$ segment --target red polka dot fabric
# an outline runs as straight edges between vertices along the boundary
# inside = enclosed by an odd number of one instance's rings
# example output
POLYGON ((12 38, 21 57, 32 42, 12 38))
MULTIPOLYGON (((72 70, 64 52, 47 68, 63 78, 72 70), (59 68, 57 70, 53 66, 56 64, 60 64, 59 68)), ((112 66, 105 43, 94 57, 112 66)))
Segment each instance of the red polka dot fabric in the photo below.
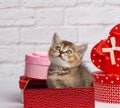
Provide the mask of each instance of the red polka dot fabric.
POLYGON ((104 74, 104 72, 98 71, 93 73, 94 77, 94 81, 97 83, 111 84, 119 84, 120 86, 120 75, 114 74, 104 74))
POLYGON ((112 29, 109 33, 109 35, 107 39, 103 40, 102 40, 93 47, 91 53, 91 59, 94 65, 98 68, 106 73, 119 74, 120 76, 120 24, 119 24, 114 27, 112 29))

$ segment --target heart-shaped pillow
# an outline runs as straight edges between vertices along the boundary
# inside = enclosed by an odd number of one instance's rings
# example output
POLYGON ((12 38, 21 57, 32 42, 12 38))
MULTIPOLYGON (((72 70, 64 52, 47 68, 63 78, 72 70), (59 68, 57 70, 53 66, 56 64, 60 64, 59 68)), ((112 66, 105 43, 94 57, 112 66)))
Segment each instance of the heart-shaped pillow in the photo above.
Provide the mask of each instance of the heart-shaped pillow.
POLYGON ((91 59, 94 65, 98 68, 106 73, 119 74, 120 76, 120 24, 119 24, 114 27, 112 29, 109 33, 109 35, 107 39, 106 40, 102 40, 92 48, 91 55, 91 59))

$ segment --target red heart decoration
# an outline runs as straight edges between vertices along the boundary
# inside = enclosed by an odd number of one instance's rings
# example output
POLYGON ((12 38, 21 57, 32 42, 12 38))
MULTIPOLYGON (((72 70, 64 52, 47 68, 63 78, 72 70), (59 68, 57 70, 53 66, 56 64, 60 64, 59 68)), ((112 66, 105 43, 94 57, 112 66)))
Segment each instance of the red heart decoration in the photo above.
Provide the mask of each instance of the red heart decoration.
POLYGON ((114 27, 112 29, 109 33, 109 35, 107 39, 106 40, 102 40, 92 48, 91 55, 91 59, 94 65, 98 68, 106 73, 119 74, 120 76, 120 24, 119 24, 114 27))

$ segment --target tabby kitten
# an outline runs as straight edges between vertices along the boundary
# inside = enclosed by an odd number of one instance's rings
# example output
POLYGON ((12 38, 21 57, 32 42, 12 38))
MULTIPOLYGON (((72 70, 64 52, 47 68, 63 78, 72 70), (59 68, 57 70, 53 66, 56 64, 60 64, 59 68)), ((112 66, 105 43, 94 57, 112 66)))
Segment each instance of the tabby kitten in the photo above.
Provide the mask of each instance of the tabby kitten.
POLYGON ((50 46, 49 53, 49 58, 51 62, 51 65, 49 66, 47 79, 47 83, 49 88, 70 88, 87 87, 91 87, 92 85, 92 76, 88 69, 82 64, 82 59, 87 48, 87 44, 83 44, 79 46, 77 46, 74 44, 70 42, 59 39, 61 38, 56 34, 54 34, 51 47, 50 46))

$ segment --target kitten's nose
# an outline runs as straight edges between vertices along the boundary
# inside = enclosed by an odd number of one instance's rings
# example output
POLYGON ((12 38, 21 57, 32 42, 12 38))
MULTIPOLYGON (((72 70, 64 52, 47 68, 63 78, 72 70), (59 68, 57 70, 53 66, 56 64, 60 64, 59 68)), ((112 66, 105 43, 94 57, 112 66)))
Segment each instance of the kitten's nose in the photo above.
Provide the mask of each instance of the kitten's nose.
POLYGON ((59 51, 60 55, 64 53, 63 51, 59 51))

